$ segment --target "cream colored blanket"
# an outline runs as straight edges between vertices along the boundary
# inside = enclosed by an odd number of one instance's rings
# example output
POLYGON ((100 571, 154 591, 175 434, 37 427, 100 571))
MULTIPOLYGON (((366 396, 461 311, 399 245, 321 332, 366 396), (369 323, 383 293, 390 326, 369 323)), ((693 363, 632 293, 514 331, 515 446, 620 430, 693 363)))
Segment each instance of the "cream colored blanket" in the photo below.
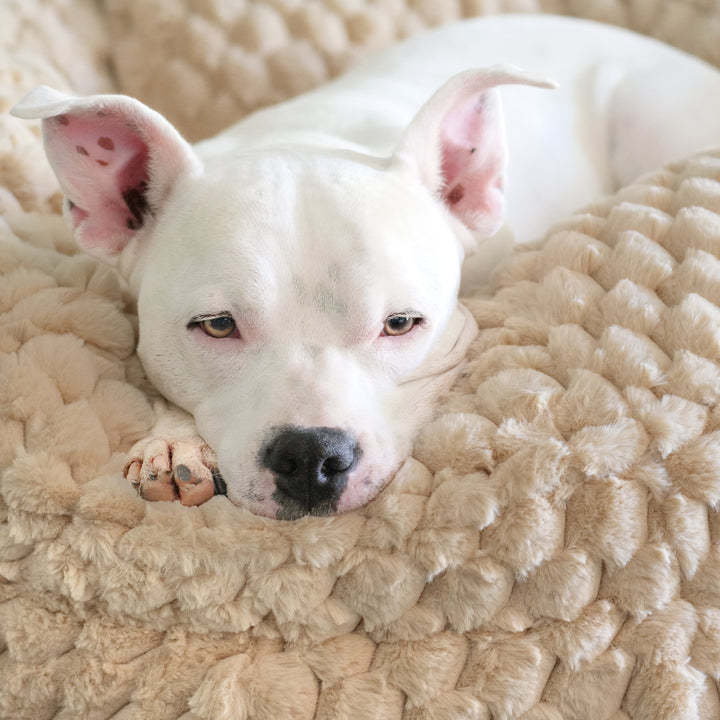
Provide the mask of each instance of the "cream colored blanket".
MULTIPOLYGON (((199 508, 141 501, 120 476, 124 452, 153 422, 148 389, 134 353, 135 319, 114 273, 77 252, 56 210, 58 197, 33 133, 8 123, 0 163, 2 221, 0 228, 0 719, 372 720, 718 720, 720 707, 720 152, 689 159, 642 180, 559 224, 543 243, 516 251, 498 275, 493 294, 466 300, 481 328, 464 376, 421 436, 413 456, 379 498, 361 511, 330 518, 282 522, 255 517, 218 496, 199 508)), ((26 81, 47 77, 50 67, 29 63, 13 76, 26 81)), ((666 3, 696 18, 707 11, 692 3, 666 3)), ((145 6, 169 12, 177 4, 159 1, 145 6)), ((321 9, 352 4, 307 3, 321 9)), ((93 70, 92 82, 112 82, 93 70)), ((649 3, 618 4, 638 11, 649 3)))

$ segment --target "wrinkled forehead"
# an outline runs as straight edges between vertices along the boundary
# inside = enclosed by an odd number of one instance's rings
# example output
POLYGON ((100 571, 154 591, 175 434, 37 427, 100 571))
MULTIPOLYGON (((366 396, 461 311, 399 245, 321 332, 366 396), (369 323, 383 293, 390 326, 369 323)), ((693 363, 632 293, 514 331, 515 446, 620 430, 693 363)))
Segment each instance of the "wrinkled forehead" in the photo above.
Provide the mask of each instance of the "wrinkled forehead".
POLYGON ((178 190, 177 202, 169 204, 180 211, 162 221, 158 241, 166 261, 177 266, 167 272, 194 274, 204 265, 206 276, 245 273, 245 280, 269 290, 273 282, 301 284, 320 273, 333 283, 349 282, 359 274, 367 281, 386 275, 401 283, 403 275, 416 276, 457 263, 457 252, 440 211, 419 186, 377 164, 368 164, 343 157, 329 157, 297 154, 250 157, 209 168, 207 175, 190 180, 178 190), (167 244, 175 245, 170 253, 167 244))
POLYGON ((262 229, 272 242, 281 244, 288 251, 299 239, 305 244, 311 237, 326 246, 328 237, 353 239, 359 250, 363 240, 374 241, 368 232, 371 227, 398 223, 409 228, 412 220, 406 211, 421 190, 387 169, 384 162, 345 151, 328 154, 296 151, 282 154, 259 153, 255 156, 241 157, 231 164, 213 165, 199 184, 204 185, 200 192, 211 202, 226 192, 232 207, 224 209, 233 213, 236 227, 241 233, 247 229, 262 229))

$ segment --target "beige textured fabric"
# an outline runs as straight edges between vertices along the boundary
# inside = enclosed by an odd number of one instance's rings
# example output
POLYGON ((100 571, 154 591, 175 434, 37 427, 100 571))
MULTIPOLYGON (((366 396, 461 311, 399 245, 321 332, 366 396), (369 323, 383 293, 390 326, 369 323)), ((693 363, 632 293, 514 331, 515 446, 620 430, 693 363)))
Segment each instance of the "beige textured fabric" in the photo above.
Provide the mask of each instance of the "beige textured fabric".
POLYGON ((564 223, 543 245, 516 253, 501 273, 497 293, 467 301, 481 328, 464 381, 446 398, 441 413, 419 438, 415 455, 377 500, 361 511, 332 518, 283 523, 252 516, 219 497, 198 508, 141 501, 118 475, 125 447, 148 427, 151 413, 145 395, 136 388, 132 319, 123 314, 121 293, 112 273, 82 255, 69 255, 66 233, 56 224, 42 227, 43 244, 54 237, 59 248, 37 247, 34 222, 12 228, 25 245, 5 231, 0 262, 6 273, 0 284, 2 407, 0 460, 3 464, 0 627, 7 646, 1 662, 1 718, 261 718, 552 718, 676 720, 719 717, 720 655, 720 257, 720 157, 707 155, 652 176, 564 223))
MULTIPOLYGON (((140 501, 119 475, 125 451, 153 422, 149 396, 134 350, 135 319, 114 273, 77 252, 58 214, 58 192, 42 161, 36 131, 3 117, 8 131, 0 142, 0 478, 0 718, 18 720, 165 720, 321 719, 434 720, 718 720, 720 705, 720 153, 703 155, 660 171, 562 222, 543 243, 516 251, 498 275, 493 294, 466 300, 481 328, 464 378, 443 401, 438 417, 419 438, 414 454, 384 493, 364 510, 332 518, 283 523, 252 516, 219 497, 198 508, 140 501)), ((67 20, 68 2, 41 3, 54 12, 25 16, 26 29, 55 21, 54 33, 97 32, 83 54, 54 61, 36 35, 24 30, 32 62, 19 61, 20 35, 1 35, 18 69, 7 74, 2 102, 38 78, 53 77, 82 91, 113 79, 97 61, 111 51, 121 79, 117 18, 141 3, 107 3, 78 3, 74 25, 67 20), (107 19, 114 41, 106 45, 101 35, 107 19)), ((718 9, 709 2, 609 2, 592 5, 618 22, 642 23, 655 34, 675 34, 679 45, 712 30, 718 9)), ((272 3, 273 17, 288 17, 300 7, 320 9, 320 24, 344 7, 420 18, 419 9, 496 11, 510 3, 329 2, 205 3, 194 1, 193 13, 255 11, 272 3)), ((164 11, 170 28, 181 0, 144 2, 148 19, 164 11)), ((144 20, 124 26, 128 43, 144 20)), ((127 54, 145 52, 138 36, 127 54)), ((3 4, 17 14, 31 3, 3 4)), ((568 13, 586 3, 566 3, 568 13)))
POLYGON ((34 126, 7 115, 7 111, 26 92, 43 82, 59 89, 81 93, 110 92, 114 86, 109 72, 110 46, 106 25, 93 0, 0 0, 0 216, 20 211, 59 211, 60 203, 56 181, 43 158, 37 122, 34 126))
POLYGON ((717 0, 603 0, 597 3, 580 0, 365 0, 259 0, 240 2, 217 0, 106 0, 113 61, 123 91, 140 97, 165 114, 192 141, 216 133, 250 111, 308 89, 341 72, 370 51, 381 49, 418 31, 466 17, 499 12, 548 12, 585 17, 624 26, 668 41, 716 64, 720 64, 720 23, 717 0))

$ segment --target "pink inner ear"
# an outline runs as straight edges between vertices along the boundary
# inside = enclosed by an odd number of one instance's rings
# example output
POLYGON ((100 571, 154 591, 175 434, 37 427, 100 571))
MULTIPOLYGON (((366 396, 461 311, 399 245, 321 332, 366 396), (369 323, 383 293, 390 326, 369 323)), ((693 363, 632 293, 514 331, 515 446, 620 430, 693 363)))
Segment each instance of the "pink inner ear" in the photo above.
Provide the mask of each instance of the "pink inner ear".
POLYGON ((48 156, 61 182, 69 202, 71 218, 80 239, 87 248, 103 246, 109 252, 117 252, 141 226, 149 209, 146 198, 149 176, 149 150, 138 129, 127 119, 111 112, 89 110, 84 112, 57 116, 46 121, 48 156))
POLYGON ((496 98, 489 92, 469 98, 450 110, 442 121, 440 132, 442 156, 441 170, 445 184, 443 197, 450 210, 472 228, 488 232, 495 232, 504 212, 504 184, 505 144, 501 116, 496 98))

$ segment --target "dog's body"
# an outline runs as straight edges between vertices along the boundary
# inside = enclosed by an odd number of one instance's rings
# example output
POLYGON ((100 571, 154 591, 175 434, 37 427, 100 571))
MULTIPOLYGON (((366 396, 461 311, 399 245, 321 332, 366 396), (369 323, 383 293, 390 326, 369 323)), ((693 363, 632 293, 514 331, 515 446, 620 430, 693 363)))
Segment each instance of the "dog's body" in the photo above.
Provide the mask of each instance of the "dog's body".
MULTIPOLYGON (((507 224, 519 242, 541 237, 551 222, 640 173, 720 141, 720 75, 703 64, 652 41, 591 23, 548 17, 509 16, 462 23, 413 40, 322 89, 253 116, 192 150, 163 119, 134 101, 116 96, 75 99, 40 89, 15 110, 24 117, 43 117, 47 151, 68 199, 68 212, 81 246, 116 263, 138 298, 141 357, 150 379, 165 396, 194 416, 199 432, 216 453, 230 500, 258 514, 281 518, 338 512, 362 506, 377 494, 409 452, 417 429, 431 416, 433 399, 452 379, 475 332, 473 321, 457 302, 461 260, 477 241, 498 234, 505 205, 505 140, 496 87, 507 84, 545 85, 540 76, 559 81, 558 91, 510 86, 503 91, 510 157, 507 224), (500 62, 532 69, 533 77, 510 67, 455 73, 500 62)), ((213 453, 174 412, 132 454, 127 472, 146 497, 201 502, 213 495, 213 453)))

